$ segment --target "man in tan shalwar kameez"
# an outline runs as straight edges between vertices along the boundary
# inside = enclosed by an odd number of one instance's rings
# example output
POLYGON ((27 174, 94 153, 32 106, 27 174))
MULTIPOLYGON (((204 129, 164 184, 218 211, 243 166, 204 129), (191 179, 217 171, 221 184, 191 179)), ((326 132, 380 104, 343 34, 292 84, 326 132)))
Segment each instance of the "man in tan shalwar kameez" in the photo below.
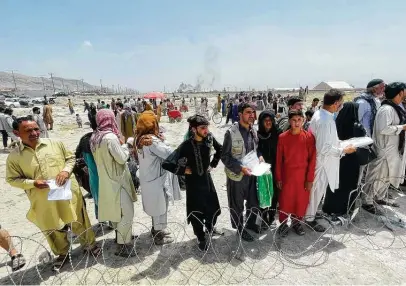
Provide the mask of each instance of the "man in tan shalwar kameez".
POLYGON ((46 236, 49 245, 53 253, 59 257, 54 261, 53 270, 59 270, 67 262, 70 246, 66 231, 68 227, 76 234, 81 245, 88 251, 95 255, 99 254, 101 249, 95 244, 95 236, 84 204, 84 200, 78 184, 74 176, 71 176, 75 161, 73 153, 66 149, 61 141, 45 138, 40 138, 40 130, 36 122, 30 118, 26 117, 17 119, 13 126, 15 135, 21 138, 22 144, 8 155, 6 166, 6 180, 11 186, 23 189, 32 204, 26 218, 36 225, 46 236), (55 179, 57 185, 63 186, 70 178, 71 182, 72 200, 48 200, 49 187, 47 180, 55 179))
POLYGON ((45 123, 48 130, 53 130, 53 122, 54 124, 52 113, 52 108, 47 101, 44 101, 43 115, 43 119, 45 123))

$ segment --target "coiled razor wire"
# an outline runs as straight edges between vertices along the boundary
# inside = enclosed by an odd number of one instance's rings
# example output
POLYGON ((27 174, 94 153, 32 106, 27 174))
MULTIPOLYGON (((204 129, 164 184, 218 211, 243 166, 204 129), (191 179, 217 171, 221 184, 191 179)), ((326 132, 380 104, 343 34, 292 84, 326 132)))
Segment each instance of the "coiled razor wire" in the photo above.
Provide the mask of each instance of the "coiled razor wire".
MULTIPOLYGON (((401 235, 406 233, 406 225, 402 218, 388 206, 383 207, 376 205, 378 215, 373 215, 361 209, 362 199, 365 194, 365 184, 361 184, 350 195, 356 194, 356 198, 348 206, 346 216, 334 217, 319 213, 315 217, 327 227, 323 233, 316 233, 309 224, 288 214, 285 223, 289 226, 300 222, 307 230, 305 236, 289 235, 283 238, 280 234, 280 223, 269 225, 262 218, 259 208, 249 213, 247 219, 252 215, 257 215, 261 223, 269 229, 258 234, 254 242, 245 242, 238 232, 227 230, 224 236, 214 236, 212 232, 207 235, 208 251, 198 251, 196 237, 189 231, 193 228, 186 223, 192 215, 204 228, 205 224, 193 213, 183 222, 169 222, 166 230, 170 232, 174 242, 161 246, 156 245, 150 231, 151 226, 132 221, 132 229, 141 230, 130 246, 134 255, 126 257, 115 256, 112 249, 115 244, 111 233, 121 234, 115 229, 106 230, 107 224, 101 223, 97 231, 99 235, 97 242, 101 249, 100 255, 95 256, 90 252, 84 252, 82 247, 78 247, 78 238, 81 234, 74 235, 70 230, 66 230, 70 246, 65 266, 59 271, 51 271, 53 257, 45 237, 55 231, 35 233, 29 237, 12 236, 16 249, 26 257, 26 266, 13 274, 9 267, 1 267, 0 271, 0 284, 112 284, 137 283, 162 284, 166 283, 177 284, 229 284, 248 283, 252 279, 263 281, 274 278, 283 273, 285 267, 304 268, 320 266, 328 261, 330 249, 336 244, 355 242, 357 246, 367 250, 404 249, 406 244, 401 235), (384 232, 386 245, 379 245, 376 238, 379 232, 384 232)), ((390 186, 388 177, 380 181, 386 185, 388 201, 389 188, 401 196, 403 192, 390 186)), ((10 258, 5 253, 0 265, 8 265, 10 258)), ((218 212, 230 214, 233 210, 223 206, 218 212)))

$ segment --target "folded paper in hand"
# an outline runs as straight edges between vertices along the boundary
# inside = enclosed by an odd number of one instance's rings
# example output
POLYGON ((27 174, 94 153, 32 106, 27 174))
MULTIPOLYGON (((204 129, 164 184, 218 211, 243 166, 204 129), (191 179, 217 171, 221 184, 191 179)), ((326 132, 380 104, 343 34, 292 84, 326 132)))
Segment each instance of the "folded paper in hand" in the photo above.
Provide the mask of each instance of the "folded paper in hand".
POLYGON ((50 201, 67 200, 71 200, 72 198, 71 184, 71 180, 70 179, 62 186, 57 186, 56 181, 54 180, 48 180, 47 183, 49 186, 50 190, 48 194, 48 200, 50 201))
POLYGON ((263 175, 270 170, 271 165, 267 163, 261 162, 260 162, 258 157, 255 151, 250 151, 242 160, 242 164, 251 170, 251 174, 255 176, 261 176, 263 175))
POLYGON ((369 137, 357 137, 346 140, 340 141, 340 147, 343 148, 344 148, 350 145, 354 146, 356 148, 364 147, 369 145, 373 143, 373 139, 372 139, 369 137))

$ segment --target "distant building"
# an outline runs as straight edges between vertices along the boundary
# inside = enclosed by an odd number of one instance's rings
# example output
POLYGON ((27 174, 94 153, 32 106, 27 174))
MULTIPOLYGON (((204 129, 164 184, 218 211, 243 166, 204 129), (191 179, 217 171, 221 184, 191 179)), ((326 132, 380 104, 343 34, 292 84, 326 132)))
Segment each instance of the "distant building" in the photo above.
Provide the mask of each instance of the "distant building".
POLYGON ((314 87, 313 90, 318 91, 327 91, 333 88, 345 91, 350 91, 354 90, 354 87, 347 83, 348 82, 340 81, 328 81, 324 82, 324 81, 314 87))

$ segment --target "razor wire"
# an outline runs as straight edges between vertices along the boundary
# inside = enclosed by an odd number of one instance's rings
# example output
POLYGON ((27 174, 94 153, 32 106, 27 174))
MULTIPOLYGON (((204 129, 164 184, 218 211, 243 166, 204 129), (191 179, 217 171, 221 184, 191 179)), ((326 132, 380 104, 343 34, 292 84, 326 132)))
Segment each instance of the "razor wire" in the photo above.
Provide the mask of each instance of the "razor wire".
MULTIPOLYGON (((199 251, 196 238, 192 233, 188 220, 192 216, 205 228, 205 223, 197 218, 196 212, 192 213, 182 222, 168 222, 167 229, 172 236, 174 242, 160 246, 156 244, 151 232, 151 225, 133 221, 131 227, 141 234, 134 238, 130 246, 132 253, 126 257, 116 256, 112 248, 117 247, 111 234, 121 235, 116 228, 106 229, 107 225, 103 223, 99 224, 97 231, 97 245, 102 249, 96 257, 90 251, 84 252, 82 247, 78 245, 79 237, 89 229, 74 235, 71 230, 65 230, 70 246, 64 267, 58 271, 51 271, 53 257, 45 237, 60 229, 46 232, 38 232, 28 237, 12 236, 15 248, 26 257, 26 266, 17 272, 12 272, 8 266, 10 258, 6 253, 0 261, 0 270, 5 269, 6 275, 0 273, 0 284, 110 284, 137 283, 162 284, 167 283, 184 284, 225 284, 248 283, 253 280, 265 281, 277 277, 288 267, 300 268, 317 267, 327 262, 329 258, 330 248, 334 248, 334 243, 346 244, 351 243, 366 250, 402 249, 406 247, 405 234, 406 225, 402 217, 390 206, 375 205, 377 214, 373 215, 362 209, 362 198, 367 195, 366 188, 373 189, 373 183, 361 183, 349 196, 356 194, 354 201, 349 200, 346 214, 341 216, 327 215, 319 212, 315 218, 325 226, 325 231, 318 233, 306 222, 288 214, 285 222, 290 230, 292 225, 296 223, 302 224, 306 230, 305 236, 299 236, 295 234, 281 237, 281 223, 268 224, 262 217, 261 209, 255 209, 247 215, 246 220, 252 215, 256 215, 265 230, 255 236, 255 242, 247 242, 242 239, 242 234, 226 227, 226 234, 218 236, 211 232, 207 236, 208 251, 199 251), (381 231, 386 234, 385 245, 379 244, 376 238, 381 231)), ((391 187, 388 178, 378 180, 385 184, 387 202, 391 191, 400 196, 394 201, 403 196, 402 190, 391 187)), ((221 218, 229 223, 230 215, 235 210, 222 206, 218 211, 221 218)), ((268 208, 277 213, 282 211, 268 208)), ((218 221, 217 226, 223 224, 218 221)))

